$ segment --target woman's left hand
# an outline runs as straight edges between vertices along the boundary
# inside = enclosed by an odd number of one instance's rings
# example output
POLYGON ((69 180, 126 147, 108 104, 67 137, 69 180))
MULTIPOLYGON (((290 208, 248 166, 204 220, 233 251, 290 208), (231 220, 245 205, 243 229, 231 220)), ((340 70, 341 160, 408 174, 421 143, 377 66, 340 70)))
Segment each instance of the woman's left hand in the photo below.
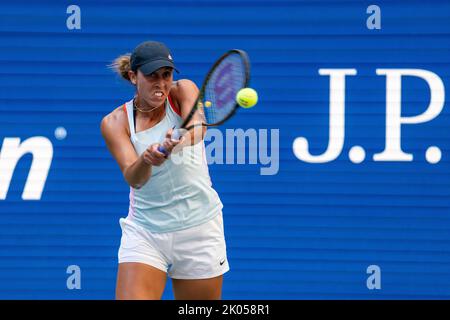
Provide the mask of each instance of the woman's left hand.
MULTIPOLYGON (((165 139, 161 145, 163 146, 167 153, 167 157, 169 156, 172 151, 177 145, 181 144, 184 140, 183 136, 178 140, 172 139, 173 132, 174 130, 173 129, 169 129, 166 134, 166 135, 165 139)), ((180 150, 175 150, 178 151, 180 150)))

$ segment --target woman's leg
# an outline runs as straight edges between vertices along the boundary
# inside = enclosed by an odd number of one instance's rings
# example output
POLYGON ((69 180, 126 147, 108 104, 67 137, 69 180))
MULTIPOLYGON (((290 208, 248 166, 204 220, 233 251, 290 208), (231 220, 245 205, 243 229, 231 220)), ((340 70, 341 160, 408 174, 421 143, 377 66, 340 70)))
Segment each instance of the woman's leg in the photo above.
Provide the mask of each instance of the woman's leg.
POLYGON ((143 263, 127 262, 125 263, 119 263, 117 279, 116 294, 116 300, 141 300, 145 299, 154 300, 160 300, 166 284, 167 275, 165 272, 143 263))
POLYGON ((172 284, 174 295, 176 300, 221 300, 222 287, 223 275, 214 278, 204 279, 196 279, 192 280, 178 279, 172 279, 172 284))

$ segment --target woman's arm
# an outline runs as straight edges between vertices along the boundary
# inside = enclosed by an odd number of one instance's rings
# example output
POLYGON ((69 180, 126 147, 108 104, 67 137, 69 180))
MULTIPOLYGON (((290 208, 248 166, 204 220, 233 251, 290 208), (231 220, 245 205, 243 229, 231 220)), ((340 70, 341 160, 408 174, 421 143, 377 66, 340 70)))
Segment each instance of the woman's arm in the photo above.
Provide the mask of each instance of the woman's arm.
POLYGON ((115 110, 101 120, 101 132, 109 150, 117 162, 127 183, 132 187, 138 189, 144 185, 150 178, 152 170, 152 165, 161 165, 165 160, 164 155, 158 152, 157 148, 159 144, 155 144, 151 146, 140 156, 138 156, 131 142, 127 130, 128 122, 125 111, 120 107, 115 110))
MULTIPOLYGON (((200 91, 192 80, 183 79, 177 81, 175 96, 178 105, 180 110, 182 119, 186 119, 189 113, 190 113, 200 91)), ((184 134, 184 141, 182 141, 181 146, 192 145, 197 143, 203 139, 206 132, 206 127, 203 126, 199 126, 192 129, 184 134)), ((200 124, 203 122, 203 115, 201 112, 197 111, 191 120, 186 127, 197 123, 200 124)))

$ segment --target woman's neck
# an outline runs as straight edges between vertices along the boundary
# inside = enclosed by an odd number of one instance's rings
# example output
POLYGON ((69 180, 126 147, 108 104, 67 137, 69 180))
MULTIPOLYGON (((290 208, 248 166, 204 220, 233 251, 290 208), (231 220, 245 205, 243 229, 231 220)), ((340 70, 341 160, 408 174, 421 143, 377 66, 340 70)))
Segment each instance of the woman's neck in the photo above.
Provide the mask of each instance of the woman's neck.
POLYGON ((136 115, 139 115, 140 117, 152 119, 156 119, 160 118, 163 113, 165 112, 165 107, 164 109, 165 102, 160 106, 154 107, 153 105, 153 107, 147 104, 136 96, 133 102, 134 104, 134 108, 136 111, 136 115))

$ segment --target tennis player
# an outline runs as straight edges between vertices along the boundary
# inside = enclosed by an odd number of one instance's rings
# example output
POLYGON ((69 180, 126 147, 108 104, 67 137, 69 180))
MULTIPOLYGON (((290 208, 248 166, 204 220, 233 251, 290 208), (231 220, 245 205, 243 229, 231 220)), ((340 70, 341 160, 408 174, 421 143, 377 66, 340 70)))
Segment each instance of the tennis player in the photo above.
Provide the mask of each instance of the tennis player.
MULTIPOLYGON (((173 80, 173 70, 177 71, 169 49, 161 42, 147 41, 137 46, 131 55, 119 56, 112 65, 121 76, 135 86, 135 97, 103 118, 101 125, 101 131, 109 150, 117 162, 130 189, 128 217, 119 219, 122 234, 118 257, 118 270, 116 292, 116 299, 161 299, 168 275, 171 279, 175 299, 221 299, 223 274, 229 270, 226 252, 222 212, 223 205, 217 193, 212 187, 206 160, 202 159, 204 146, 203 137, 206 129, 199 127, 201 134, 185 134, 181 140, 171 139, 172 129, 180 126, 195 103, 199 90, 191 80, 173 80), (157 150, 162 141, 165 149, 170 153, 176 148, 182 150, 167 156, 157 150), (193 161, 173 161, 173 157, 182 155, 193 161)), ((196 115, 192 121, 202 121, 196 115)))

